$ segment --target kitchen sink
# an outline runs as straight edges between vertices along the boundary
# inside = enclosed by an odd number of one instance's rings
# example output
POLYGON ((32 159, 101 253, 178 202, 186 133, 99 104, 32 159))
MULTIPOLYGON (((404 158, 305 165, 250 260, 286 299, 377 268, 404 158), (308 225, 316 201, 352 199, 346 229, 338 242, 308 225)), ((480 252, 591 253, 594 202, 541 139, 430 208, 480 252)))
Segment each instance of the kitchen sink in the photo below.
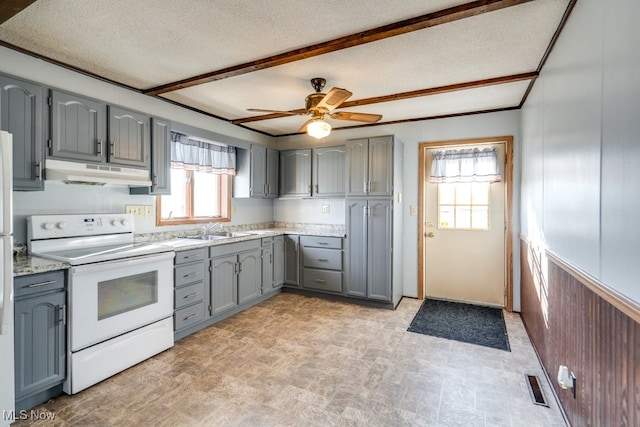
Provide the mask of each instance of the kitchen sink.
POLYGON ((216 232, 218 233, 213 233, 191 237, 192 239, 205 240, 217 240, 230 238, 237 237, 241 237, 253 235, 252 233, 246 232, 216 232))

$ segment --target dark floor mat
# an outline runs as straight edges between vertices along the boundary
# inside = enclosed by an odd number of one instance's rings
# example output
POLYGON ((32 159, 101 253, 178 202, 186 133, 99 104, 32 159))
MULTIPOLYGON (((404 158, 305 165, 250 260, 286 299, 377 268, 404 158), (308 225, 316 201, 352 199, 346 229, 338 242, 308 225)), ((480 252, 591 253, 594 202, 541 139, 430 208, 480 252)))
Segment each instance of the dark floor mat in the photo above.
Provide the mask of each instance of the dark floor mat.
POLYGON ((430 299, 425 300, 409 327, 408 331, 499 349, 509 351, 510 349, 506 327, 501 309, 454 302, 430 299))

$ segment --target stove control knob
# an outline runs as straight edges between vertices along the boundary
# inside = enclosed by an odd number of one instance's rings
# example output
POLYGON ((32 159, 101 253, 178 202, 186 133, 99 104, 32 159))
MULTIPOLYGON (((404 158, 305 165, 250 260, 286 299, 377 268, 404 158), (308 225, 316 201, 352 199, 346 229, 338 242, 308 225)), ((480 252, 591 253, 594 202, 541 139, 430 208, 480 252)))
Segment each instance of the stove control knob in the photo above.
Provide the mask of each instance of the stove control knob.
POLYGON ((117 226, 119 225, 119 221, 117 220, 112 220, 111 223, 113 226, 117 226))
POLYGON ((52 230, 54 228, 54 224, 52 223, 45 223, 41 226, 46 230, 52 230))
POLYGON ((67 223, 65 222, 61 222, 57 224, 58 229, 66 229, 67 227, 67 223))
POLYGON ((121 223, 123 226, 127 226, 129 223, 130 222, 126 219, 122 219, 121 222, 121 223))

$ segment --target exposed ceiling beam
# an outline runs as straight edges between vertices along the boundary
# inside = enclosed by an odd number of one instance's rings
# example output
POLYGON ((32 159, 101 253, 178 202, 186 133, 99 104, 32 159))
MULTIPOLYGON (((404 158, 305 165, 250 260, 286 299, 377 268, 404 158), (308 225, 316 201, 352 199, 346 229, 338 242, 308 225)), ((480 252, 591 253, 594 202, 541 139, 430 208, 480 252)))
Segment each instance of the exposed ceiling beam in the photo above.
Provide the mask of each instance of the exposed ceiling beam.
POLYGON ((142 92, 152 96, 236 76, 277 66, 376 41, 443 24, 529 2, 533 0, 478 0, 472 2, 382 26, 372 29, 337 38, 332 40, 293 50, 280 54, 225 68, 143 90, 142 92))
POLYGON ((1 24, 7 21, 11 18, 16 15, 36 1, 37 0, 2 0, 0 7, 0 24, 1 24))
MULTIPOLYGON (((344 102, 339 108, 346 108, 374 104, 388 102, 433 95, 456 91, 502 84, 526 80, 534 80, 538 77, 538 72, 531 72, 518 74, 474 81, 454 84, 399 93, 344 102)), ((266 114, 231 120, 231 124, 240 124, 290 116, 289 114, 279 113, 266 114)), ((289 110, 288 113, 300 114, 304 114, 304 109, 289 110)))

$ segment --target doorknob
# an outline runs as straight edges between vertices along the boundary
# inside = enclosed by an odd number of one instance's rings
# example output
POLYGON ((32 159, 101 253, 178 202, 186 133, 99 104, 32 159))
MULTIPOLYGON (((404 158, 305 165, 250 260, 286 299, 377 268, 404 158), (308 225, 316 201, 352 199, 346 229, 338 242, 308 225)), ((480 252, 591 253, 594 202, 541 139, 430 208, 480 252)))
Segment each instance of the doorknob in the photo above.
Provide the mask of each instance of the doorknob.
POLYGON ((432 238, 436 237, 435 236, 434 232, 430 232, 426 234, 426 237, 432 238))

